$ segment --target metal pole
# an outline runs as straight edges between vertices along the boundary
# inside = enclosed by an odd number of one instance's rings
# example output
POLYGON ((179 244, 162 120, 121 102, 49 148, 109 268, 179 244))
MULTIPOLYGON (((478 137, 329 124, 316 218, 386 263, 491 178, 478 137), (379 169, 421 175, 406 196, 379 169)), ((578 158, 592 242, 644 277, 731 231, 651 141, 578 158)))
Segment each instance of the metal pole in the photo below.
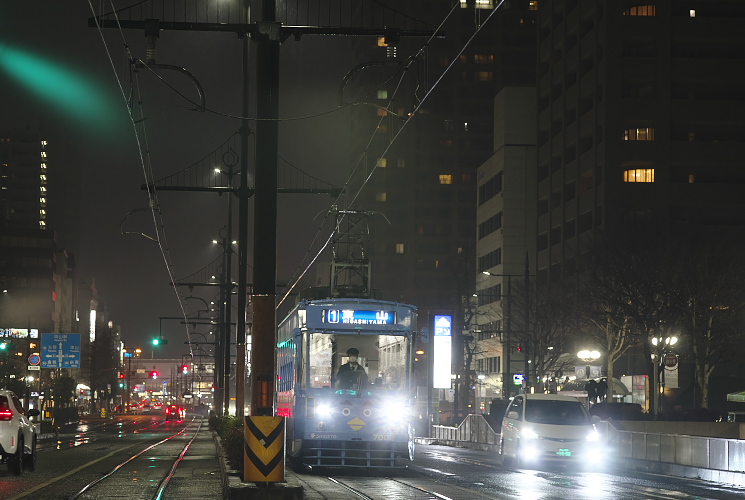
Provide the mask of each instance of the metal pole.
MULTIPOLYGON (((247 34, 242 39, 243 49, 242 71, 243 77, 243 92, 242 115, 247 118, 242 121, 240 134, 241 138, 241 169, 239 193, 239 213, 238 262, 239 266, 236 331, 236 416, 242 420, 244 416, 245 374, 246 365, 245 360, 246 320, 248 256, 248 208, 249 194, 248 183, 249 171, 248 167, 249 143, 250 127, 247 119, 249 112, 249 93, 248 89, 249 75, 249 40, 247 34)), ((250 0, 244 0, 241 12, 247 25, 249 21, 250 0)), ((225 360, 229 371, 230 357, 228 349, 228 355, 225 360)), ((225 382, 227 388, 230 382, 228 377, 225 382)), ((255 181, 258 187, 258 175, 255 181)), ((230 401, 226 401, 226 409, 230 401)), ((261 168, 257 168, 257 174, 261 168)))

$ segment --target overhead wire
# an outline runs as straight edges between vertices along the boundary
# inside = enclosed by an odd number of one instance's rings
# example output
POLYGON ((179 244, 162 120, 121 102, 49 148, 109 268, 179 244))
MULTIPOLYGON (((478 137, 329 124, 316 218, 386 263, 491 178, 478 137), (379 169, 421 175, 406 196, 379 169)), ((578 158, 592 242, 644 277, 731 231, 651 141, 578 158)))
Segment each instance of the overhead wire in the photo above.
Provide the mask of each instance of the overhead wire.
MULTIPOLYGON (((89 6, 96 22, 96 26, 106 54, 113 71, 122 97, 127 108, 130 121, 132 125, 137 146, 142 172, 146 182, 153 179, 151 158, 147 138, 147 132, 142 120, 137 120, 134 115, 135 109, 132 99, 140 95, 138 85, 130 84, 129 93, 127 92, 116 69, 110 49, 103 34, 102 28, 98 21, 92 0, 88 0, 89 6), (142 127, 142 132, 138 131, 138 127, 142 127)), ((174 268, 167 241, 162 211, 158 201, 156 189, 147 189, 147 194, 158 246, 172 284, 184 321, 188 318, 188 307, 180 293, 174 277, 174 268)), ((114 14, 128 59, 131 59, 131 54, 116 11, 114 14)), ((185 329, 189 340, 189 349, 193 360, 194 354, 191 345, 190 336, 187 325, 185 329)), ((142 101, 138 100, 140 113, 142 114, 142 101)), ((109 0, 113 9, 113 1, 109 0)))
MULTIPOLYGON (((432 86, 425 94, 415 107, 410 116, 399 129, 378 158, 384 158, 387 153, 411 120, 418 112, 423 104, 454 65, 476 36, 496 12, 503 5, 505 0, 501 0, 491 11, 484 21, 479 23, 474 31, 432 86)), ((328 245, 334 235, 333 231, 324 245, 301 273, 297 277, 298 269, 294 274, 284 295, 277 304, 278 309, 309 269, 328 245)), ((417 52, 416 56, 410 57, 409 61, 414 60, 426 50, 431 42, 456 9, 460 6, 460 2, 455 2, 451 9, 433 33, 417 52)), ((344 186, 342 192, 332 205, 328 213, 332 213, 333 208, 337 206, 338 201, 345 193, 346 189, 354 176, 361 161, 373 139, 376 132, 373 131, 372 136, 344 186)), ((347 206, 352 206, 378 167, 378 162, 376 161, 360 187, 347 206)), ((393 97, 390 98, 389 107, 392 102, 393 97)), ((319 239, 317 234, 313 241, 319 239)), ((302 263, 298 268, 302 267, 302 263)))

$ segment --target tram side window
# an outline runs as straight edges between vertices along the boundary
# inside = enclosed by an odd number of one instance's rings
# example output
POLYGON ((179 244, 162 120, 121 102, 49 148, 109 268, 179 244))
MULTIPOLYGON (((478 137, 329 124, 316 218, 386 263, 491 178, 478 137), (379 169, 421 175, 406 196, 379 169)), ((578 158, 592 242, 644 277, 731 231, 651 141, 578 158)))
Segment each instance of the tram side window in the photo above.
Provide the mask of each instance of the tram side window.
POLYGON ((310 379, 308 385, 309 388, 331 388, 333 337, 333 335, 325 334, 312 334, 310 337, 310 350, 309 357, 310 379))
POLYGON ((406 337, 402 336, 386 335, 380 335, 378 339, 379 365, 378 374, 373 385, 376 388, 390 390, 405 389, 407 382, 407 346, 406 337))

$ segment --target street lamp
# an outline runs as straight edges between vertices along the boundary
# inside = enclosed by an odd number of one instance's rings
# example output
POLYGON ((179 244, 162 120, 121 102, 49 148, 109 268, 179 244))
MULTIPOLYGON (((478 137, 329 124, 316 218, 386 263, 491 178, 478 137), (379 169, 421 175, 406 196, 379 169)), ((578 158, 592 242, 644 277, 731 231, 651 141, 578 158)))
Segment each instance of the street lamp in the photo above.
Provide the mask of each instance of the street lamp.
POLYGON ((660 383, 659 378, 663 355, 667 352, 671 352, 673 347, 678 341, 677 336, 660 336, 651 338, 652 350, 651 356, 653 363, 653 382, 652 386, 653 394, 653 406, 655 414, 655 421, 658 415, 661 411, 660 404, 660 394, 663 389, 660 383))

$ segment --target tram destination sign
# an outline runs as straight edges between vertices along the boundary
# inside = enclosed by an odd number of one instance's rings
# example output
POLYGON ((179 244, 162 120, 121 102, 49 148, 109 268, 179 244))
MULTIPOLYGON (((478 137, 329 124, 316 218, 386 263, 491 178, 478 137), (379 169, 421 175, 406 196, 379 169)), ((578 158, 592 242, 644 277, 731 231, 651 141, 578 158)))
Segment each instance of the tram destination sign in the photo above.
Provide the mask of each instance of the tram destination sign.
POLYGON ((338 309, 324 309, 322 312, 322 319, 323 323, 336 324, 376 325, 391 325, 396 324, 396 315, 395 311, 376 310, 360 310, 338 309))

